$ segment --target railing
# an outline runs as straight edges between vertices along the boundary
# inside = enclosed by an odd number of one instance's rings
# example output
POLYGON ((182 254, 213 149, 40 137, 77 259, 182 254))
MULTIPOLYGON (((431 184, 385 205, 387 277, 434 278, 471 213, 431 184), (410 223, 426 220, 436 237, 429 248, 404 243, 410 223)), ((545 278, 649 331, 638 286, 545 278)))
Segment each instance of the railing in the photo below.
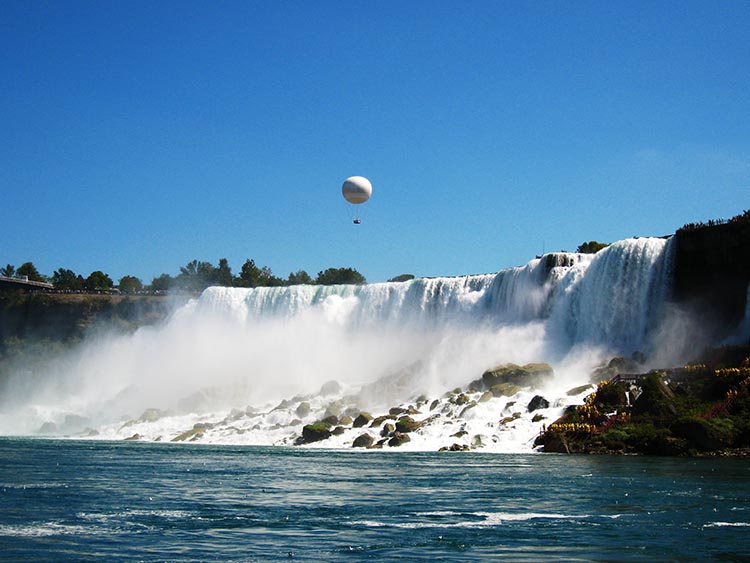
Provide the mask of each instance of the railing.
POLYGON ((53 284, 45 282, 43 282, 28 280, 28 278, 19 278, 3 276, 0 276, 0 282, 2 282, 26 286, 30 286, 42 288, 47 289, 53 289, 53 284))
POLYGON ((609 380, 612 383, 624 382, 626 383, 637 384, 644 376, 644 374, 618 374, 609 380))

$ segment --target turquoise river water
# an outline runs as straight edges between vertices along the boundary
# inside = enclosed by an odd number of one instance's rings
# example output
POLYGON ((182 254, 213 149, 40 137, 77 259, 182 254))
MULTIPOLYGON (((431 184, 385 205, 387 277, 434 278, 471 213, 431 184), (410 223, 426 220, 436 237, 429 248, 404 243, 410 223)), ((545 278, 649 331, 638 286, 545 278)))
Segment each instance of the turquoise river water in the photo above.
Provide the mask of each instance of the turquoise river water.
POLYGON ((692 459, 524 454, 377 452, 141 443, 2 438, 0 442, 0 561, 148 561, 299 562, 380 561, 613 561, 750 561, 750 461, 739 459, 692 459))

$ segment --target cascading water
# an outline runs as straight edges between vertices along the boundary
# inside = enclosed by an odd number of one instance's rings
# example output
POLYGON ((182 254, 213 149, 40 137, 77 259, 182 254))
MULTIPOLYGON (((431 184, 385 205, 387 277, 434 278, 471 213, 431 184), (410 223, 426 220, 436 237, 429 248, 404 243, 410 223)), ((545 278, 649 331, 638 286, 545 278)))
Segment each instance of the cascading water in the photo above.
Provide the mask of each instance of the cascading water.
MULTIPOLYGON (((592 366, 606 357, 648 348, 668 293, 672 245, 667 239, 645 238, 620 241, 592 256, 559 252, 495 274, 351 286, 298 286, 274 288, 209 288, 197 299, 176 312, 165 326, 140 330, 131 335, 108 335, 54 361, 54 367, 21 377, 6 392, 6 414, 0 416, 0 433, 30 433, 43 429, 70 434, 90 427, 89 434, 112 438, 174 439, 178 435, 206 441, 238 443, 288 443, 303 423, 313 422, 330 410, 381 409, 413 401, 419 395, 438 398, 429 411, 444 417, 440 425, 422 429, 410 447, 432 449, 450 434, 475 434, 471 445, 499 449, 525 449, 541 422, 515 410, 541 391, 551 398, 547 420, 580 397, 567 397, 565 390, 589 381, 592 366), (443 395, 452 388, 466 386, 491 366, 506 363, 548 362, 556 369, 554 378, 535 389, 524 389, 505 399, 467 398, 472 408, 459 408, 443 395), (330 379, 342 384, 332 396, 317 391, 330 379), (496 426, 500 417, 515 420, 514 425, 480 433, 478 429, 496 426)), ((351 446, 352 432, 325 442, 329 446, 351 446)))

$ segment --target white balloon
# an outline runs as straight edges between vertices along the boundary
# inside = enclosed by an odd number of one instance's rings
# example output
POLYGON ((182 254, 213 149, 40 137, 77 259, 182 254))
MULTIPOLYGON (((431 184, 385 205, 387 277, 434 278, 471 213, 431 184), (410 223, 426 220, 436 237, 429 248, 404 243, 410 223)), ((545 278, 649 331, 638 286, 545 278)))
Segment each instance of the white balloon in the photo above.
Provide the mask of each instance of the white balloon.
POLYGON ((372 191, 372 187, 371 183, 367 178, 360 176, 352 176, 345 180, 342 187, 342 193, 344 198, 349 202, 355 204, 360 204, 365 202, 371 197, 372 191))

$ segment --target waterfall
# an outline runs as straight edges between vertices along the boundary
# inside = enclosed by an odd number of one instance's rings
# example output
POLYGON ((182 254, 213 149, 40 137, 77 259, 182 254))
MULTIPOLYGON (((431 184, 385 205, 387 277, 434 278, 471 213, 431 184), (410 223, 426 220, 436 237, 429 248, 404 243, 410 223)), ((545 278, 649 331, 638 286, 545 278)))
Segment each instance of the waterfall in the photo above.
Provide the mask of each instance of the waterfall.
POLYGON ((669 296, 669 285, 673 246, 670 241, 657 238, 642 238, 619 241, 599 252, 587 268, 571 268, 562 279, 556 290, 551 318, 552 329, 566 343, 570 345, 584 343, 601 344, 624 353, 630 353, 641 348, 645 343, 650 331, 654 329, 663 305, 669 296))
POLYGON ((517 325, 537 320, 547 322, 551 338, 566 346, 584 343, 604 345, 621 352, 632 352, 642 346, 658 318, 660 307, 668 298, 671 251, 671 241, 658 238, 639 238, 616 242, 595 255, 560 253, 533 260, 524 266, 503 270, 495 274, 425 279, 354 286, 301 286, 245 289, 210 287, 200 297, 196 310, 197 314, 210 313, 224 315, 244 323, 270 318, 291 319, 309 309, 322 308, 352 328, 376 327, 391 328, 408 324, 413 327, 430 329, 452 323, 465 324, 517 325))
MULTIPOLYGON (((541 391, 550 398, 549 418, 576 399, 565 392, 590 381, 592 367, 606 358, 646 349, 658 328, 662 307, 668 302, 673 246, 669 239, 643 238, 618 241, 594 255, 555 252, 494 274, 414 279, 409 281, 353 285, 240 288, 213 287, 180 309, 162 326, 141 328, 132 334, 104 334, 31 369, 23 367, 5 388, 0 409, 0 433, 90 432, 101 437, 122 438, 137 434, 148 439, 171 439, 196 425, 218 425, 205 439, 233 443, 289 443, 291 433, 323 416, 336 402, 349 401, 349 408, 386 409, 421 395, 435 398, 446 421, 419 434, 427 441, 413 446, 431 448, 472 427, 478 441, 498 449, 528 448, 528 440, 542 424, 527 413, 516 419, 516 411, 541 391), (480 403, 478 395, 467 412, 446 401, 446 391, 468 385, 490 367, 509 362, 520 364, 546 362, 554 366, 554 378, 537 389, 524 389, 512 397, 480 403), (340 392, 334 400, 318 390, 330 379, 341 383, 340 392), (512 433, 504 426, 483 437, 483 428, 496 428, 498 418, 517 421, 512 433)), ((341 440, 351 445, 353 430, 341 440)))

